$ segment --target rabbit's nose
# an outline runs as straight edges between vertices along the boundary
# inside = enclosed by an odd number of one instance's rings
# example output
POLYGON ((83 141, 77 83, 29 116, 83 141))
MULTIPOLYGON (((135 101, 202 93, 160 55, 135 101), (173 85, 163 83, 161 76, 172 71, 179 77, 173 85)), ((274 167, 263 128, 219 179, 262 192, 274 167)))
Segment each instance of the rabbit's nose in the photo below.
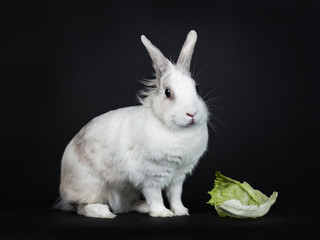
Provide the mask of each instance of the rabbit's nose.
POLYGON ((186 115, 192 118, 196 115, 197 112, 192 112, 194 113, 186 113, 186 115))

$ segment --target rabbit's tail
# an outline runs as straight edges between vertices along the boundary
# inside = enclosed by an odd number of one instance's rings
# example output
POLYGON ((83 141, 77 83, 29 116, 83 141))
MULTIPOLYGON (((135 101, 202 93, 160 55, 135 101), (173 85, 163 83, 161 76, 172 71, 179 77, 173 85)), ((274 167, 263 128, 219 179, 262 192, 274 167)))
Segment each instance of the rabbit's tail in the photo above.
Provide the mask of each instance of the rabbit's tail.
POLYGON ((76 210, 75 206, 71 204, 61 197, 59 197, 53 205, 53 209, 55 209, 65 211, 74 211, 76 210))

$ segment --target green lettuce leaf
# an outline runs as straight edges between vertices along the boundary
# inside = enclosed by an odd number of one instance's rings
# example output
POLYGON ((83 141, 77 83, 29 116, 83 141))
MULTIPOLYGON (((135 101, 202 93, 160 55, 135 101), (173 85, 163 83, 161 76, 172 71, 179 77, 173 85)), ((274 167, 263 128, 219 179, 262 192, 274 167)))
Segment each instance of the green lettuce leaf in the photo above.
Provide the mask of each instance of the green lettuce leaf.
POLYGON ((219 172, 215 173, 216 178, 214 184, 214 188, 208 192, 211 196, 211 199, 207 203, 214 206, 219 216, 223 217, 227 216, 239 218, 244 218, 249 217, 253 218, 260 217, 266 214, 269 210, 271 206, 275 203, 278 193, 274 192, 269 198, 261 192, 252 188, 249 184, 245 182, 241 183, 223 175, 219 172))

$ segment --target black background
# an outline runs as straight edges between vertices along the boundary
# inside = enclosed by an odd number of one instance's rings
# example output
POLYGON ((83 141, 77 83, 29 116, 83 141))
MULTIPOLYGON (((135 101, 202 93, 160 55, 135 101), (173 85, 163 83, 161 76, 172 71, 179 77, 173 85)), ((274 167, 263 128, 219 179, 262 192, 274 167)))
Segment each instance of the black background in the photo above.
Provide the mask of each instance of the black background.
POLYGON ((208 93, 207 99, 216 98, 211 104, 212 112, 223 121, 211 119, 218 129, 210 132, 208 151, 184 186, 183 199, 199 198, 206 201, 214 180, 214 172, 218 170, 230 177, 248 182, 254 187, 269 195, 276 189, 279 193, 278 202, 289 199, 319 198, 319 193, 317 185, 318 173, 320 120, 319 101, 319 17, 320 7, 317 1, 144 1, 117 1, 91 2, 33 1, 1 3, 1 60, 2 64, 1 91, 1 194, 7 200, 53 200, 57 198, 60 173, 60 160, 65 147, 82 126, 95 116, 113 109, 137 104, 135 93, 143 87, 137 81, 142 77, 150 78, 153 71, 149 57, 140 40, 143 33, 169 58, 176 60, 187 33, 192 29, 197 31, 198 39, 191 68, 198 81, 203 97, 208 93))

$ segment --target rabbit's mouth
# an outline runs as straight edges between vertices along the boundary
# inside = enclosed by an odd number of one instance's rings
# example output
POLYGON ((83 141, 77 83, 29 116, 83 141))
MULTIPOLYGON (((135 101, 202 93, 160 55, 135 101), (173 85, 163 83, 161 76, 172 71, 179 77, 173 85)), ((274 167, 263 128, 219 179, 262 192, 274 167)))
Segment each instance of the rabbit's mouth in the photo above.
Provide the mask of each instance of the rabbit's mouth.
POLYGON ((198 124, 198 121, 196 119, 192 117, 193 118, 188 118, 190 119, 186 120, 184 124, 182 124, 182 127, 187 128, 191 127, 198 124))
POLYGON ((202 118, 199 116, 195 116, 189 117, 191 116, 186 116, 178 118, 172 116, 172 117, 167 120, 168 121, 164 120, 164 121, 167 126, 172 129, 178 129, 189 128, 197 126, 202 123, 202 118))
POLYGON ((195 119, 193 118, 192 117, 189 121, 189 122, 187 126, 190 126, 195 124, 195 119))

